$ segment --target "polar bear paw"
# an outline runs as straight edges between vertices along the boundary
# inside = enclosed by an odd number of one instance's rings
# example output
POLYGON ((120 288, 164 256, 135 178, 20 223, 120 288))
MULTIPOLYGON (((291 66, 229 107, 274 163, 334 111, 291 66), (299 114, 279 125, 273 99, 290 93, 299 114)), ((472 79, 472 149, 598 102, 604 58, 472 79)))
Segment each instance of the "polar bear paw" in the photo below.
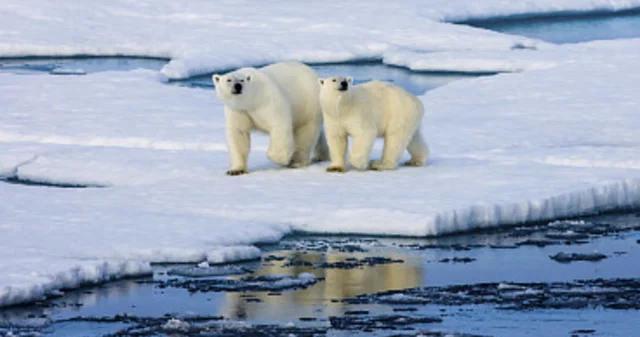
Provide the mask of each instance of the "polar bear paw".
POLYGON ((236 176, 246 174, 249 172, 244 169, 231 169, 226 172, 227 175, 232 176, 236 176))
POLYGON ((273 162, 281 166, 289 166, 291 162, 292 153, 291 152, 281 151, 276 151, 269 149, 267 153, 268 158, 273 162))
POLYGON ((338 173, 345 173, 346 171, 345 167, 343 166, 328 166, 326 170, 327 172, 338 173))
POLYGON ((287 167, 292 168, 300 168, 309 166, 309 161, 293 160, 287 165, 287 167))
POLYGON ((360 156, 350 155, 349 163, 350 163, 352 167, 358 170, 366 170, 368 167, 368 161, 367 163, 368 158, 360 156))
POLYGON ((425 162, 421 160, 412 159, 403 163, 403 166, 417 167, 424 166, 425 164, 425 162))
POLYGON ((372 171, 373 170, 377 171, 392 170, 396 170, 397 168, 397 164, 385 162, 378 160, 374 160, 369 163, 369 166, 372 171))

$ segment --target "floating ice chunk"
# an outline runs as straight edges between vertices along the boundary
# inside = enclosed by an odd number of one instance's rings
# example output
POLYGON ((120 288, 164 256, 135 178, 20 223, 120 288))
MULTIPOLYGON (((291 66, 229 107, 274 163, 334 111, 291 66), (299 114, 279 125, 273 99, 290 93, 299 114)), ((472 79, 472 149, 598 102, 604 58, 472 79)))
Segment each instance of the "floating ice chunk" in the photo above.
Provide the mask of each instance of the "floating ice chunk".
POLYGON ((87 74, 85 70, 83 69, 78 68, 74 69, 70 68, 65 68, 59 67, 61 68, 56 68, 50 71, 51 74, 56 75, 85 75, 87 74))
POLYGON ((164 330, 175 331, 187 332, 190 328, 190 324, 189 323, 175 318, 171 318, 162 327, 164 330))
POLYGON ((305 272, 298 274, 297 278, 303 281, 314 281, 316 280, 316 276, 314 274, 306 272, 305 272))
POLYGON ((196 267, 180 267, 169 269, 167 272, 168 275, 173 275, 194 278, 205 277, 222 276, 244 274, 252 271, 238 266, 229 265, 219 266, 211 266, 209 267, 207 262, 203 262, 196 267), (207 264, 208 267, 199 267, 204 264, 207 264))
POLYGON ((428 302, 423 298, 411 295, 403 294, 391 294, 393 295, 384 296, 380 297, 380 302, 390 304, 423 304, 428 302))
POLYGON ((569 231, 562 232, 558 231, 548 232, 545 236, 546 238, 558 240, 565 240, 569 241, 584 240, 589 238, 588 234, 573 232, 575 231, 567 230, 569 231))
POLYGON ((510 291, 521 290, 525 289, 525 287, 518 285, 506 283, 499 283, 497 287, 498 290, 505 291, 510 291))
POLYGON ((591 261, 596 262, 607 258, 607 255, 599 253, 570 253, 560 252, 556 254, 549 257, 556 261, 563 263, 567 263, 575 261, 591 261))
POLYGON ((545 291, 528 288, 523 288, 524 290, 520 291, 508 292, 506 293, 502 293, 499 295, 503 298, 507 298, 528 297, 535 296, 545 293, 543 292, 545 291))
POLYGON ((295 277, 284 277, 274 282, 270 285, 268 287, 274 290, 283 289, 293 288, 298 287, 305 287, 309 285, 315 284, 319 280, 313 274, 309 273, 302 273, 295 277))
POLYGON ((567 225, 572 226, 584 225, 587 223, 583 220, 557 220, 549 223, 548 226, 555 227, 563 227, 567 225))

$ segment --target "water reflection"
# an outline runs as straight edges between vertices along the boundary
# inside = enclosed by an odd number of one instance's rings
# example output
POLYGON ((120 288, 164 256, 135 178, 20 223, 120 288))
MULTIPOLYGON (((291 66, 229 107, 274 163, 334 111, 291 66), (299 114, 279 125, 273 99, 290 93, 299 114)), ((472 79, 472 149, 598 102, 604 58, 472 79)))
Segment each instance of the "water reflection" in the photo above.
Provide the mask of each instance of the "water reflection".
POLYGON ((45 303, 39 303, 32 305, 4 308, 0 312, 0 327, 7 326, 41 326, 50 322, 53 315, 57 312, 64 311, 66 316, 69 317, 78 315, 82 312, 90 311, 94 308, 98 308, 115 299, 128 298, 134 296, 140 289, 141 285, 131 280, 123 280, 90 288, 71 291, 58 298, 55 298, 45 303))
MULTIPOLYGON (((424 284, 425 266, 419 255, 385 250, 379 253, 302 252, 279 250, 269 254, 284 258, 282 261, 264 262, 252 276, 280 274, 294 277, 305 271, 325 280, 303 290, 286 291, 276 294, 266 292, 250 292, 190 293, 184 289, 158 288, 156 284, 141 283, 131 280, 118 281, 93 288, 72 291, 43 305, 39 304, 0 310, 0 326, 43 326, 55 320, 79 316, 111 316, 124 313, 142 316, 160 316, 169 313, 221 316, 233 319, 245 319, 255 321, 305 316, 318 317, 341 314, 347 309, 343 303, 332 302, 331 300, 348 298, 359 294, 416 287, 424 284), (351 269, 328 268, 324 269, 305 266, 283 266, 292 259, 310 262, 314 264, 333 263, 353 258, 361 259, 373 256, 380 256, 406 262, 385 264, 351 269)), ((164 273, 170 266, 157 266, 155 279, 167 279, 164 273)), ((245 274, 229 277, 238 278, 249 276, 245 274)))
MULTIPOLYGON (((282 292, 279 296, 263 292, 227 293, 225 298, 226 302, 222 316, 234 318, 273 319, 282 317, 284 312, 298 312, 299 316, 303 315, 316 316, 335 315, 343 313, 347 308, 341 303, 332 302, 331 300, 348 298, 360 294, 390 290, 417 287, 424 284, 424 266, 415 255, 396 253, 386 253, 384 257, 406 261, 403 263, 392 263, 351 269, 329 268, 322 269, 309 266, 295 266, 287 267, 283 266, 285 261, 279 261, 263 266, 254 276, 273 274, 292 276, 307 272, 326 280, 304 290, 282 292), (247 298, 257 298, 261 302, 248 304, 247 298), (320 309, 300 312, 301 308, 309 308, 320 309)), ((316 264, 341 262, 353 257, 359 259, 372 255, 360 253, 348 254, 344 253, 296 252, 279 251, 271 254, 289 260, 307 261, 316 264)))
MULTIPOLYGON (((101 287, 89 290, 72 292, 66 297, 67 302, 76 303, 81 303, 83 307, 94 307, 111 298, 122 298, 131 296, 136 293, 140 285, 132 281, 123 281, 113 284, 105 285, 101 287)), ((81 307, 77 307, 76 312, 81 307)))

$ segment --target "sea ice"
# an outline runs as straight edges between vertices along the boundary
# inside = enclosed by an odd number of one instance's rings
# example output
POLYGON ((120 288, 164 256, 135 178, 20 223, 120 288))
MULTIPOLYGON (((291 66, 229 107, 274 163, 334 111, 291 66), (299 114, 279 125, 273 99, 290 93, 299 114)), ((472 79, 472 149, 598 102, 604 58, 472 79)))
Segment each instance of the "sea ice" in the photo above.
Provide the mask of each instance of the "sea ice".
MULTIPOLYGON (((0 74, 0 176, 35 182, 100 186, 104 188, 62 189, 0 183, 0 306, 38 300, 59 290, 149 273, 153 262, 221 263, 260 256, 253 244, 276 241, 291 231, 417 236, 436 235, 529 222, 549 220, 640 206, 640 151, 637 84, 640 80, 640 39, 596 42, 561 46, 444 22, 486 17, 579 11, 611 11, 638 8, 640 1, 591 0, 519 2, 436 1, 426 9, 417 2, 380 2, 375 5, 329 1, 311 5, 305 13, 284 2, 257 3, 251 9, 235 3, 222 7, 206 2, 161 2, 97 1, 91 6, 32 0, 6 2, 0 12, 0 56, 132 55, 171 58, 161 72, 140 70, 68 76, 0 74), (287 59, 315 62, 375 59, 415 69, 520 72, 458 81, 421 95, 427 111, 422 128, 433 152, 428 166, 388 172, 352 172, 342 175, 325 174, 326 162, 297 170, 279 168, 267 161, 268 136, 252 136, 251 175, 227 178, 228 156, 225 143, 223 106, 211 91, 165 85, 168 80, 229 68, 260 64, 287 59), (348 6, 337 16, 337 6, 348 6), (73 13, 74 20, 62 20, 73 13)), ((382 144, 377 142, 372 156, 380 156, 382 144)), ((303 278, 282 281, 307 283, 303 278)))

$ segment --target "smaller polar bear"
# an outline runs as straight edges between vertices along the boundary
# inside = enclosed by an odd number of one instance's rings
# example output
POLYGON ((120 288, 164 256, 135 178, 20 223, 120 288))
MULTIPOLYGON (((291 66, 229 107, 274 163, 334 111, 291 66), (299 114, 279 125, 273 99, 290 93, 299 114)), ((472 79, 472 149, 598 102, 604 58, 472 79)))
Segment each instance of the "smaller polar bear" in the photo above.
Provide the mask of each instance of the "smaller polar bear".
POLYGON ((231 162, 227 175, 239 175, 247 173, 247 161, 250 150, 250 132, 255 130, 267 133, 270 137, 267 155, 271 161, 281 166, 298 167, 308 166, 311 161, 323 161, 328 159, 328 152, 322 129, 322 115, 319 97, 318 77, 315 71, 310 67, 298 62, 282 62, 259 68, 242 68, 224 75, 214 74, 212 78, 216 88, 216 94, 225 104, 226 136, 231 162), (311 159, 311 152, 315 149, 315 157, 311 159))
POLYGON ((350 164, 357 169, 363 170, 368 166, 374 170, 395 170, 405 149, 410 153, 411 159, 403 164, 409 166, 422 166, 426 164, 429 153, 428 145, 422 137, 419 129, 424 113, 424 107, 418 98, 399 87, 380 81, 374 81, 354 86, 352 77, 331 77, 318 80, 321 85, 320 98, 323 114, 326 136, 329 148, 331 163, 327 169, 328 172, 344 172, 348 140, 348 136, 353 136, 353 144, 349 157, 350 164), (374 142, 377 137, 384 137, 384 148, 381 160, 368 162, 374 142))

